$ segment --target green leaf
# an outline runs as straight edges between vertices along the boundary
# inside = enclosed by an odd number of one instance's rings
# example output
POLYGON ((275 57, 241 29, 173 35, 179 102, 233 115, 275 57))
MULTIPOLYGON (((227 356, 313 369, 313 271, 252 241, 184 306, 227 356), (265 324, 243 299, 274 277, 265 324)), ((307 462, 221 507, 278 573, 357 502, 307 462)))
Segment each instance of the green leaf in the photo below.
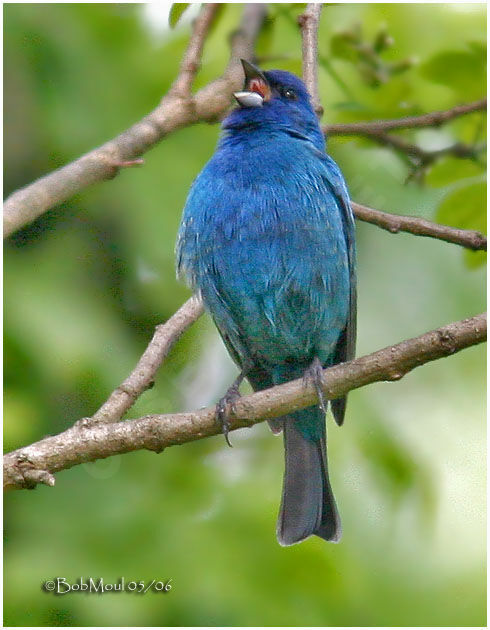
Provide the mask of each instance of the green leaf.
POLYGON ((269 15, 275 17, 281 16, 294 21, 296 17, 306 9, 307 3, 268 3, 268 9, 269 15))
POLYGON ((393 46, 394 42, 393 38, 386 29, 385 26, 378 31, 374 41, 373 46, 374 51, 378 54, 393 46))
POLYGON ((441 223, 455 227, 465 229, 472 229, 482 231, 486 231, 486 184, 483 182, 478 182, 462 186, 451 192, 445 197, 439 206, 436 216, 436 220, 441 223))
POLYGON ((419 68, 423 77, 435 83, 444 85, 454 90, 467 100, 481 96, 486 90, 486 57, 484 47, 473 41, 466 51, 445 51, 437 54, 432 57, 419 68))
MULTIPOLYGON (((456 190, 450 193, 444 198, 437 211, 436 220, 441 223, 464 229, 476 230, 485 233, 487 228, 486 223, 486 182, 478 182, 472 184, 460 187, 456 190)), ((486 252, 475 252, 468 250, 465 253, 465 263, 471 268, 475 268, 482 265, 486 262, 486 252)))
POLYGON ((348 37, 343 33, 338 33, 333 35, 330 41, 330 52, 332 57, 346 60, 353 63, 357 61, 358 57, 358 54, 348 37))
POLYGON ((486 264, 487 258, 487 252, 483 251, 475 251, 467 250, 464 252, 464 256, 465 264, 471 269, 475 269, 481 266, 486 264))
POLYGON ((478 176, 484 174, 484 167, 475 161, 469 160, 462 160, 452 156, 448 156, 434 164, 427 175, 426 179, 426 183, 433 187, 441 187, 446 186, 458 180, 466 178, 478 176))
POLYGON ((175 28, 184 12, 189 7, 190 3, 173 3, 170 11, 168 20, 171 28, 175 28))
POLYGON ((480 41, 472 41, 467 43, 468 47, 476 53, 485 58, 486 58, 487 54, 487 47, 486 42, 480 41))

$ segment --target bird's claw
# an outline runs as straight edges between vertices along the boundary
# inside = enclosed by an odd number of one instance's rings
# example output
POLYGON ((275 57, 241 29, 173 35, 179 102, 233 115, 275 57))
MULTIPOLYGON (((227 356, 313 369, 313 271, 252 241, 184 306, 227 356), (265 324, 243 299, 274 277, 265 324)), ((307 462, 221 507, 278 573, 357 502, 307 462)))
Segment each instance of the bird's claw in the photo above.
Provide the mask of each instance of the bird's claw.
POLYGON ((235 402, 240 398, 239 383, 235 382, 228 390, 224 396, 219 400, 216 406, 216 418, 221 428, 227 444, 232 447, 229 437, 230 421, 230 414, 235 411, 234 406, 235 402))
POLYGON ((327 412, 327 402, 324 395, 322 387, 323 379, 323 367, 319 359, 315 358, 312 363, 307 369, 304 374, 304 382, 307 386, 310 382, 314 385, 317 394, 320 408, 325 415, 327 412))

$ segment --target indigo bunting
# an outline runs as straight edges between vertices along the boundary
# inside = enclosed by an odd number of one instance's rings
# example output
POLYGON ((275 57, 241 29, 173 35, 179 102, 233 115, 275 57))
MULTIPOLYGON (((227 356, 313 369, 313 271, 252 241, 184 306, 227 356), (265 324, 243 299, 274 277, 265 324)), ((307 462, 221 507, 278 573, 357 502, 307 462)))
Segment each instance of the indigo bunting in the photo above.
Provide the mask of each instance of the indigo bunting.
MULTIPOLYGON (((320 404, 268 422, 275 433, 284 432, 285 468, 281 506, 277 526, 279 544, 290 545, 314 534, 328 541, 339 541, 341 534, 340 520, 329 480, 327 465, 325 407, 321 387, 321 369, 353 358, 355 350, 356 293, 354 222, 347 189, 339 167, 325 152, 325 141, 304 83, 293 74, 281 70, 262 71, 242 60, 245 76, 244 91, 234 94, 239 106, 222 123, 223 132, 214 155, 194 181, 185 206, 177 240, 177 271, 201 297, 241 374, 218 407, 226 431, 226 406, 238 392, 238 385, 245 376, 255 391, 302 377, 314 380, 320 404)), ((337 425, 343 424, 346 397, 329 402, 337 425)))

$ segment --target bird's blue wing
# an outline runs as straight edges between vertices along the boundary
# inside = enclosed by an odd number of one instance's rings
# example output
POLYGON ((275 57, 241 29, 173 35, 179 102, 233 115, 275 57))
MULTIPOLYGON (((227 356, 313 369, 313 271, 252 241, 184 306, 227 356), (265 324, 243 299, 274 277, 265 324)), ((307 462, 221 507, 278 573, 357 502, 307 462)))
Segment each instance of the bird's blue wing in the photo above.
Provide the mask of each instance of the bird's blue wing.
POLYGON ((213 264, 214 257, 209 252, 218 248, 220 235, 216 233, 214 225, 217 215, 233 211, 226 205, 232 206, 233 191, 222 179, 219 166, 215 160, 211 160, 192 184, 183 214, 178 234, 176 248, 177 273, 178 277, 185 279, 190 287, 198 294, 202 295, 219 332, 232 358, 239 367, 243 369, 247 356, 247 350, 244 346, 243 335, 239 328, 237 313, 234 312, 233 303, 226 299, 226 294, 220 290, 217 280, 218 274, 213 264))
MULTIPOLYGON (((328 170, 328 185, 338 201, 342 216, 343 226, 346 241, 349 260, 350 282, 350 297, 349 312, 346 326, 337 343, 334 364, 349 361, 355 358, 357 321, 357 288, 355 234, 355 224, 349 196, 344 179, 337 164, 328 156, 323 156, 328 170)), ((332 412, 338 425, 342 424, 344 420, 347 396, 331 401, 332 412)))

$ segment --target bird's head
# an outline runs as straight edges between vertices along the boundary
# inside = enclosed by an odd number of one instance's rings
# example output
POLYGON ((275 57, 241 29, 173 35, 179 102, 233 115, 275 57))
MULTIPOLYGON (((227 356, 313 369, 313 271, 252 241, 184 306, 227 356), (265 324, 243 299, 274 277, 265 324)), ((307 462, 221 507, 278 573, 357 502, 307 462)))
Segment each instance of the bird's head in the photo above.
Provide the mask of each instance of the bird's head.
POLYGON ((243 91, 234 94, 239 106, 223 122, 223 129, 266 128, 270 130, 280 129, 304 136, 314 143, 320 149, 324 149, 324 138, 318 123, 317 117, 311 104, 308 92, 303 82, 296 76, 288 72, 280 70, 273 70, 263 72, 245 60, 241 60, 245 75, 245 81, 243 91))

